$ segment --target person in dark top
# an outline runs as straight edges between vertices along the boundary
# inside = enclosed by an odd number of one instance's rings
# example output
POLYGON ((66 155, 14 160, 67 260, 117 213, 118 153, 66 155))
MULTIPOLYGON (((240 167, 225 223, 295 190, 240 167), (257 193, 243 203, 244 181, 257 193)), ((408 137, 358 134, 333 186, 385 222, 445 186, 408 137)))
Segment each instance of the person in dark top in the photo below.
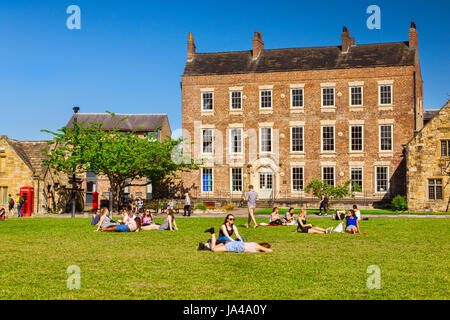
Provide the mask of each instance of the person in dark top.
POLYGON ((274 207, 270 217, 270 220, 269 224, 272 225, 281 225, 283 224, 281 219, 278 213, 278 207, 274 207))
POLYGON ((217 240, 218 243, 224 243, 232 241, 240 241, 244 242, 244 239, 239 235, 237 227, 234 224, 235 218, 233 214, 228 214, 224 222, 221 226, 219 232, 219 236, 217 240), (231 238, 234 233, 236 235, 236 239, 234 240, 231 238))
POLYGON ((296 232, 300 229, 302 233, 316 233, 318 234, 331 233, 331 232, 333 228, 332 227, 325 229, 317 227, 315 227, 311 224, 306 224, 306 209, 301 209, 301 211, 298 216, 297 218, 298 226, 295 232, 296 232))
POLYGON ((324 210, 326 216, 327 214, 328 203, 328 199, 327 195, 324 194, 324 192, 322 192, 322 198, 321 200, 319 209, 320 211, 319 215, 322 215, 322 207, 324 210))

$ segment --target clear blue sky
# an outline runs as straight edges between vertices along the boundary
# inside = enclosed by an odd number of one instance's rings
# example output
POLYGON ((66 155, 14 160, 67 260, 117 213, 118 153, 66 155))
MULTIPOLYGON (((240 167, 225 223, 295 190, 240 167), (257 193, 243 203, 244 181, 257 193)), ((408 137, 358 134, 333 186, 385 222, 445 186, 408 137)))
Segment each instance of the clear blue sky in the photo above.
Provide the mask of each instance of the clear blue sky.
POLYGON ((251 49, 254 29, 262 32, 266 48, 302 47, 340 45, 340 36, 343 24, 348 27, 357 44, 406 41, 411 19, 415 20, 419 36, 419 48, 424 86, 424 108, 439 108, 446 102, 450 89, 450 1, 378 1, 335 1, 262 1, 212 1, 183 1, 61 0, 0 0, 0 133, 19 140, 34 140, 51 138, 40 129, 56 130, 67 123, 74 105, 80 106, 82 112, 103 112, 107 110, 119 113, 168 113, 172 131, 181 127, 181 96, 180 83, 186 59, 188 32, 193 32, 198 53, 251 49), (67 6, 75 4, 81 8, 81 30, 68 30, 66 26, 67 6), (374 4, 381 8, 381 30, 370 30, 366 27, 367 7, 374 4))

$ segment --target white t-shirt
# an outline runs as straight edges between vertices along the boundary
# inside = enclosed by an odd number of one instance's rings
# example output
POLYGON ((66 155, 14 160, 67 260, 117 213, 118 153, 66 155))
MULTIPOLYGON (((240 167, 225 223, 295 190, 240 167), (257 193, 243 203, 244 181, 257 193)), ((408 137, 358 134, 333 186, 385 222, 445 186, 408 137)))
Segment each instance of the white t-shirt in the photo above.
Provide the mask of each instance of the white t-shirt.
POLYGON ((359 210, 357 209, 354 210, 355 214, 355 215, 358 219, 359 221, 361 218, 361 214, 359 210))

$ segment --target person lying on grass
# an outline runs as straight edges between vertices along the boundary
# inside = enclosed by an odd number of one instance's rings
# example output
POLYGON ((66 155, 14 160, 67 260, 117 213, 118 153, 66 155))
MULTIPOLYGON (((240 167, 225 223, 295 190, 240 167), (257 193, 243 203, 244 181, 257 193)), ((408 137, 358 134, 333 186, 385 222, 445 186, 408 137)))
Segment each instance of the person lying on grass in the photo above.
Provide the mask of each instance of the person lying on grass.
POLYGON ((215 229, 211 228, 204 232, 211 232, 211 237, 210 248, 199 242, 198 250, 210 250, 213 252, 232 252, 239 253, 243 252, 247 253, 266 252, 272 252, 270 244, 266 243, 247 242, 237 241, 230 241, 225 244, 221 243, 216 244, 215 229))
POLYGON ((269 225, 281 225, 283 224, 280 217, 278 213, 278 207, 274 207, 271 214, 270 219, 269 225))
POLYGON ((359 233, 360 234, 367 234, 367 232, 360 232, 359 224, 359 220, 354 210, 350 209, 345 219, 345 223, 344 228, 345 232, 353 234, 359 233))
POLYGON ((236 241, 240 241, 244 242, 244 239, 239 235, 237 227, 234 224, 235 218, 233 214, 228 214, 224 222, 221 226, 219 230, 219 236, 217 240, 218 243, 224 243, 232 241, 236 241), (230 237, 235 233, 236 237, 236 239, 234 240, 230 237))
POLYGON ((1 208, 0 211, 0 221, 2 221, 6 220, 6 216, 5 212, 6 212, 4 208, 1 208))
POLYGON ((139 219, 138 217, 133 220, 127 221, 127 223, 125 224, 119 224, 115 226, 110 227, 101 229, 101 232, 137 232, 141 230, 141 226, 140 217, 139 219))
POLYGON ((129 221, 133 221, 136 217, 133 212, 132 207, 129 205, 128 205, 126 210, 125 208, 122 214, 123 220, 119 220, 117 221, 121 224, 125 224, 129 222, 129 221))
POLYGON ((331 227, 325 229, 317 227, 315 227, 311 224, 306 224, 306 209, 301 209, 301 210, 297 218, 298 226, 295 232, 296 232, 300 229, 302 233, 314 233, 318 234, 331 233, 331 232, 333 228, 331 227))
POLYGON ((142 230, 169 230, 171 231, 178 230, 175 220, 174 214, 172 209, 166 209, 167 215, 167 216, 161 225, 157 224, 148 225, 142 227, 142 230))

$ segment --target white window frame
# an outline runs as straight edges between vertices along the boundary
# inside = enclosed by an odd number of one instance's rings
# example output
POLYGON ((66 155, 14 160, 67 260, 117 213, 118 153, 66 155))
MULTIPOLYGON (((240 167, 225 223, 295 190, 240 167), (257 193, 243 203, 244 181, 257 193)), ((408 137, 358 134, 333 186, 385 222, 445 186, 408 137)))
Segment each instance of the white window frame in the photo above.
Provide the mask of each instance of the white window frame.
POLYGON ((200 168, 201 189, 201 193, 213 193, 214 191, 214 168, 210 167, 204 167, 200 168), (211 191, 203 191, 204 187, 203 182, 203 169, 211 169, 211 191))
POLYGON ((201 131, 201 154, 204 155, 213 155, 214 153, 214 129, 210 128, 202 128, 201 131), (206 130, 211 130, 212 145, 211 147, 212 151, 210 152, 204 152, 204 143, 203 145, 204 139, 203 141, 204 136, 203 132, 206 130))
POLYGON ((239 155, 244 153, 244 145, 243 128, 239 127, 232 127, 234 128, 229 128, 229 153, 233 155, 239 155), (233 152, 233 139, 232 130, 240 130, 240 137, 241 151, 239 152, 233 152))
POLYGON ((273 90, 271 89, 260 89, 259 92, 259 109, 262 110, 272 110, 273 108, 273 90), (270 92, 271 101, 271 105, 269 109, 269 107, 262 107, 262 94, 263 90, 264 92, 266 91, 270 92))
POLYGON ((389 173, 390 169, 389 166, 383 165, 376 165, 374 169, 374 175, 375 175, 374 179, 375 183, 375 193, 382 194, 384 194, 388 192, 390 188, 389 173), (377 173, 377 168, 381 167, 386 168, 387 168, 387 175, 386 173, 387 179, 387 187, 386 191, 378 191, 377 184, 378 186, 377 173))
POLYGON ((305 151, 305 130, 304 126, 291 126, 290 129, 290 152, 293 153, 304 153, 305 151), (294 151, 293 148, 293 129, 295 128, 302 128, 302 151, 294 151))
POLYGON ((272 127, 264 126, 259 128, 259 150, 260 154, 269 154, 273 152, 273 129, 272 127), (270 151, 262 151, 262 129, 270 129, 270 151))
POLYGON ((379 127, 379 132, 378 136, 379 140, 379 152, 383 153, 384 152, 393 152, 394 146, 394 125, 392 124, 379 124, 378 129, 379 127), (382 150, 381 147, 381 127, 383 126, 390 126, 391 128, 391 149, 389 150, 382 150))
POLYGON ((362 166, 350 166, 349 177, 350 181, 352 178, 352 169, 361 169, 361 180, 362 186, 360 186, 361 188, 361 192, 354 192, 357 194, 363 193, 364 191, 364 167, 362 166))
POLYGON ((244 171, 242 167, 230 167, 230 192, 233 193, 237 193, 241 194, 243 191, 243 186, 244 186, 243 182, 244 176, 243 178, 244 172, 244 171), (233 169, 239 169, 241 172, 241 191, 233 191, 233 169))
POLYGON ((378 87, 378 105, 381 106, 389 106, 393 105, 393 84, 379 84, 378 87), (387 104, 382 104, 381 101, 381 87, 387 87, 387 86, 391 87, 391 103, 387 104))
POLYGON ((336 186, 336 170, 335 166, 322 166, 321 169, 322 181, 325 181, 324 176, 324 169, 327 168, 333 168, 333 186, 336 186))
POLYGON ((304 108, 305 102, 304 88, 303 87, 299 87, 297 88, 290 88, 290 108, 295 109, 299 109, 304 108), (294 106, 293 103, 293 90, 301 90, 302 92, 302 105, 300 106, 294 106))
POLYGON ((364 152, 364 125, 362 124, 352 124, 354 125, 349 125, 349 152, 354 153, 359 153, 364 152), (361 127, 362 129, 362 150, 352 150, 352 127, 361 127))
POLYGON ((324 153, 335 153, 336 151, 336 130, 335 125, 321 125, 321 137, 320 135, 321 143, 321 152, 324 153), (324 143, 323 132, 323 128, 326 127, 333 127, 333 150, 324 150, 324 146, 323 141, 324 143))
POLYGON ((214 91, 202 91, 201 94, 201 111, 206 112, 210 112, 214 111, 214 91), (212 96, 212 109, 205 109, 204 106, 204 94, 211 94, 212 96))
POLYGON ((336 90, 334 86, 325 86, 321 87, 321 107, 324 108, 335 108, 336 106, 336 90), (330 105, 324 106, 323 102, 324 94, 324 89, 333 89, 333 105, 330 105))
POLYGON ((305 171, 304 166, 292 166, 291 169, 291 193, 302 193, 304 192, 305 184, 305 171), (294 190, 293 185, 294 187, 293 181, 294 176, 293 172, 295 168, 301 168, 302 170, 302 182, 303 188, 300 190, 294 190))
POLYGON ((230 111, 241 111, 243 108, 243 91, 241 90, 230 90, 229 94, 230 100, 230 105, 229 103, 230 111), (239 92, 240 94, 240 108, 233 108, 232 104, 233 98, 231 94, 239 92))
POLYGON ((349 106, 354 107, 360 107, 364 105, 364 87, 362 86, 358 86, 354 85, 349 87, 349 106), (352 88, 361 88, 361 104, 357 104, 359 105, 352 104, 352 91, 351 93, 352 88))

